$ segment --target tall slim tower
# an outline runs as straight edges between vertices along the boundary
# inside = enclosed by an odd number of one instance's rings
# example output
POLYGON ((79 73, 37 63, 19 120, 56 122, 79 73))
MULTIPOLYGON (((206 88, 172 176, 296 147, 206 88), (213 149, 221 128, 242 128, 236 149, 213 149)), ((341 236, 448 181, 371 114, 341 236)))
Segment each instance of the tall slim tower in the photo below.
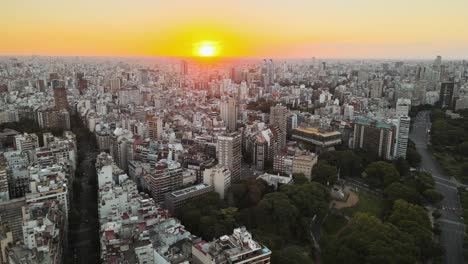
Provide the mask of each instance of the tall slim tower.
POLYGON ((408 143, 409 134, 410 126, 410 117, 406 115, 404 115, 398 117, 398 124, 397 141, 395 149, 395 157, 399 157, 406 158, 407 147, 408 143))
POLYGON ((58 87, 56 87, 53 89, 54 93, 55 107, 57 110, 67 110, 68 106, 67 94, 66 89, 62 86, 58 87))
POLYGON ((270 109, 270 125, 273 125, 279 127, 278 142, 278 151, 283 149, 286 145, 287 123, 287 118, 288 110, 285 106, 281 105, 275 105, 277 106, 272 106, 270 109))
POLYGON ((181 63, 181 74, 185 76, 186 75, 188 75, 188 64, 186 60, 182 60, 181 63))
POLYGON ((217 156, 219 165, 227 167, 231 172, 231 183, 235 183, 240 181, 241 163, 242 154, 241 153, 241 146, 242 142, 240 134, 235 132, 222 136, 218 136, 217 141, 217 156))
POLYGON ((237 121, 237 106, 236 101, 234 98, 230 98, 226 101, 221 102, 220 109, 220 114, 222 119, 226 124, 229 131, 234 132, 236 131, 237 121))

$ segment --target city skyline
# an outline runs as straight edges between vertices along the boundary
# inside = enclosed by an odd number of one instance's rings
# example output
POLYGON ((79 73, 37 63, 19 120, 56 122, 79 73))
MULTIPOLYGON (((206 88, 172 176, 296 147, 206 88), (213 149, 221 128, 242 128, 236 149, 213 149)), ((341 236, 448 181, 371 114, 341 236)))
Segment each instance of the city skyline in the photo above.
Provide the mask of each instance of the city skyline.
POLYGON ((351 3, 340 1, 317 2, 298 0, 283 2, 275 1, 266 3, 243 1, 221 3, 210 0, 193 2, 181 1, 151 1, 141 0, 131 3, 127 1, 82 1, 72 4, 54 0, 40 1, 24 0, 4 3, 0 15, 0 35, 5 36, 0 44, 0 55, 125 56, 141 56, 186 57, 199 56, 193 49, 204 42, 216 43, 216 52, 219 57, 250 57, 297 58, 319 57, 324 58, 390 58, 428 59, 437 54, 449 59, 468 57, 468 35, 462 33, 465 24, 463 10, 468 10, 468 2, 459 0, 427 4, 419 0, 408 3, 399 0, 387 5, 381 1, 362 0, 351 3))

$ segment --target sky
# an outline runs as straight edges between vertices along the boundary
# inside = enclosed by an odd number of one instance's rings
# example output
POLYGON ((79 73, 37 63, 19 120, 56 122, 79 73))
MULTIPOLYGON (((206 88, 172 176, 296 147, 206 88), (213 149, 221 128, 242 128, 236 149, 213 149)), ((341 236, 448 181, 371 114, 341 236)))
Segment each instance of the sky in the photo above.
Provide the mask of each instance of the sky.
POLYGON ((298 0, 81 0, 77 1, 61 0, 2 0, 0 7, 0 55, 75 55, 100 56, 194 56, 193 49, 202 42, 215 43, 220 56, 228 57, 319 58, 434 58, 437 54, 447 58, 468 59, 468 0, 298 0))

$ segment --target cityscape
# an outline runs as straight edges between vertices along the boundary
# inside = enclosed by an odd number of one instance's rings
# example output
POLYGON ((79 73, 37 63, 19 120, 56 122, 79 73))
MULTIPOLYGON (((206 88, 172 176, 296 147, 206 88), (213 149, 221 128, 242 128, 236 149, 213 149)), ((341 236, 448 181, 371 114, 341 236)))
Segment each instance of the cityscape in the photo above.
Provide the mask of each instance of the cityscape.
POLYGON ((0 32, 5 38, 0 41, 0 264, 190 264, 415 263, 465 263, 468 259, 468 236, 464 227, 468 222, 468 41, 466 32, 468 3, 456 0, 432 4, 417 0, 410 4, 397 0, 387 8, 368 0, 359 0, 353 5, 337 0, 322 4, 304 0, 272 1, 269 5, 246 1, 226 2, 202 0, 198 3, 154 0, 83 2, 72 4, 54 0, 37 1, 25 0, 0 3, 0 32), (447 14, 438 14, 443 26, 432 20, 439 9, 447 14), (431 32, 422 31, 420 23, 432 28, 431 32))

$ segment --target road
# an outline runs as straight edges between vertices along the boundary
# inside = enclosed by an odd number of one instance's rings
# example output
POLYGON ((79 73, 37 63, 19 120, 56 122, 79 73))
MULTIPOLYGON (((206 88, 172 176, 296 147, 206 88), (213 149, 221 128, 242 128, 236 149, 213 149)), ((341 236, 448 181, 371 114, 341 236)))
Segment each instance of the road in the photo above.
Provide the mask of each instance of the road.
POLYGON ((431 173, 436 183, 436 189, 444 195, 444 199, 441 203, 442 210, 440 210, 442 214, 439 220, 441 231, 441 242, 445 250, 445 263, 451 264, 454 263, 464 263, 462 245, 463 247, 464 229, 464 225, 461 219, 461 209, 458 194, 456 181, 452 178, 446 175, 444 171, 434 157, 427 147, 427 143, 429 139, 428 131, 431 127, 430 114, 427 110, 419 113, 415 119, 410 135, 410 139, 415 143, 417 150, 421 156, 421 160, 420 169, 431 173))
POLYGON ((75 213, 70 213, 71 218, 69 233, 69 245, 66 250, 65 259, 65 263, 70 264, 92 264, 100 262, 99 229, 99 224, 97 214, 97 177, 95 168, 96 146, 94 142, 83 138, 78 138, 78 155, 81 161, 78 166, 77 175, 74 180, 79 182, 80 188, 77 189, 73 184, 73 197, 70 208, 75 213))

